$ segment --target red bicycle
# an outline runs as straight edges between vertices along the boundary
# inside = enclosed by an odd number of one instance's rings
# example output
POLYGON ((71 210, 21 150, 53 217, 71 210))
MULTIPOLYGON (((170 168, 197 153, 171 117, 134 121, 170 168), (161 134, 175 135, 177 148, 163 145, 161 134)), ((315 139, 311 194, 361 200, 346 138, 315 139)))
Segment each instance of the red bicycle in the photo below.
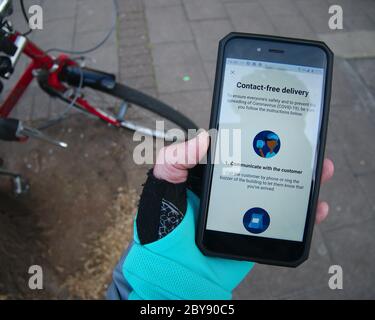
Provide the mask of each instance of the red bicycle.
MULTIPOLYGON (((185 131, 198 128, 191 120, 168 105, 154 98, 127 86, 116 82, 115 75, 83 67, 79 64, 79 60, 73 58, 66 54, 61 54, 56 57, 52 56, 48 51, 44 51, 28 39, 27 35, 14 30, 9 20, 12 13, 12 0, 0 0, 0 78, 9 79, 21 54, 25 55, 32 60, 18 81, 0 106, 0 139, 10 141, 24 141, 31 137, 38 138, 62 147, 68 146, 63 142, 57 141, 44 134, 41 130, 56 123, 65 118, 71 107, 102 120, 106 123, 119 128, 124 128, 163 139, 169 139, 167 130, 178 127, 185 131), (34 128, 26 126, 18 119, 9 118, 10 113, 19 101, 27 88, 35 78, 41 89, 49 95, 66 103, 68 107, 58 118, 47 121, 42 127, 34 128), (158 119, 163 121, 164 126, 162 130, 155 129, 155 124, 158 119)), ((2 170, 0 174, 12 175, 13 174, 2 170)), ((4 87, 0 81, 0 93, 4 87)))

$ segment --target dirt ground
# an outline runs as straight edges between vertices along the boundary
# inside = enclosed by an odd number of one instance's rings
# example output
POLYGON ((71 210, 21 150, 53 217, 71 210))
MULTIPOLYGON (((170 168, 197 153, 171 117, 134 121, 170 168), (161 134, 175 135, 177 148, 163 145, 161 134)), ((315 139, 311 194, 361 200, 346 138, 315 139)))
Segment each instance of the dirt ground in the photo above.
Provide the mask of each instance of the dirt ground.
POLYGON ((4 168, 19 172, 29 179, 31 188, 28 194, 17 197, 13 196, 9 178, 0 178, 0 299, 15 298, 103 298, 114 267, 131 238, 132 230, 132 221, 147 166, 135 166, 132 157, 132 151, 135 145, 130 132, 108 126, 97 120, 89 119, 81 115, 75 115, 62 123, 45 131, 50 135, 68 143, 69 147, 65 150, 36 140, 31 140, 24 144, 0 142, 0 158, 4 158, 4 168), (28 268, 34 264, 42 265, 44 278, 44 290, 29 290, 28 285, 28 268))

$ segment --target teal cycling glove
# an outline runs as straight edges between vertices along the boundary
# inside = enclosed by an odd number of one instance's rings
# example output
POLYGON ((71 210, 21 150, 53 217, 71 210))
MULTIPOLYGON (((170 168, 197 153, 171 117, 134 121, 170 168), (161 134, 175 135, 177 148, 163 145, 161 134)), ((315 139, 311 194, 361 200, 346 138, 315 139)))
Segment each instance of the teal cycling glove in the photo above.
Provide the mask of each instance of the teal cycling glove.
MULTIPOLYGON (((141 197, 137 217, 134 224, 134 239, 113 273, 113 281, 108 291, 107 297, 111 299, 231 299, 232 291, 253 267, 253 263, 206 256, 201 253, 195 243, 195 236, 199 203, 199 199, 197 195, 186 187, 188 187, 199 193, 197 177, 190 174, 187 183, 175 184, 156 179, 150 171, 141 197)), ((199 166, 195 171, 200 170, 199 166)))

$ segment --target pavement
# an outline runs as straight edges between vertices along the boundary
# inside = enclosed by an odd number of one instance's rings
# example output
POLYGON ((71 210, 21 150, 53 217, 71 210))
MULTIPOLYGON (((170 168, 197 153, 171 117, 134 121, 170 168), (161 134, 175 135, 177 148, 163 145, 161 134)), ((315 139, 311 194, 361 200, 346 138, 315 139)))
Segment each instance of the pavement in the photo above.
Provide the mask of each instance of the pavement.
MULTIPOLYGON (((375 132, 375 3, 369 0, 149 0, 118 0, 120 11, 119 26, 117 32, 107 44, 91 55, 96 60, 89 62, 96 67, 116 73, 121 81, 161 99, 193 119, 200 127, 208 128, 218 41, 229 32, 234 31, 269 34, 325 40, 336 54, 326 155, 335 161, 335 178, 321 189, 321 198, 328 201, 331 209, 329 218, 322 225, 316 226, 309 260, 296 269, 257 265, 235 291, 234 299, 352 299, 375 298, 375 248, 374 244, 375 226, 375 148, 372 142, 375 132), (344 30, 329 30, 328 25, 328 9, 331 4, 342 5, 344 16, 344 30), (337 264, 343 268, 343 290, 331 290, 328 285, 330 276, 329 267, 337 264)), ((109 1, 91 0, 66 0, 57 2, 45 1, 41 3, 45 11, 45 30, 33 36, 42 47, 87 48, 103 36, 110 26, 111 5, 109 1)), ((31 106, 24 111, 17 110, 19 117, 27 119, 46 118, 56 113, 57 103, 47 98, 34 87, 30 90, 24 104, 31 106)))

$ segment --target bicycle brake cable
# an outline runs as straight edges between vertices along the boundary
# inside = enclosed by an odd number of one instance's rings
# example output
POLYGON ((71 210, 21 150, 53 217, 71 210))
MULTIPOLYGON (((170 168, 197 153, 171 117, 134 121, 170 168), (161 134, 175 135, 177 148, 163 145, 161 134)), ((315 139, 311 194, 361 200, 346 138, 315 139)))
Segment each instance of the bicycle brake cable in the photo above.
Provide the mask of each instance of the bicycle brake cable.
MULTIPOLYGON (((78 86, 76 89, 74 97, 69 104, 62 113, 53 119, 48 120, 43 124, 39 126, 38 125, 38 130, 43 130, 48 128, 62 121, 75 104, 79 96, 80 96, 81 90, 83 86, 83 72, 81 68, 82 67, 79 68, 80 74, 80 81, 78 86)), ((80 59, 84 59, 84 57, 80 57, 80 59)))
POLYGON ((29 30, 22 34, 24 36, 26 36, 30 34, 31 32, 32 34, 33 29, 30 28, 29 22, 25 7, 24 2, 24 0, 20 0, 21 10, 24 18, 29 29, 29 30))

